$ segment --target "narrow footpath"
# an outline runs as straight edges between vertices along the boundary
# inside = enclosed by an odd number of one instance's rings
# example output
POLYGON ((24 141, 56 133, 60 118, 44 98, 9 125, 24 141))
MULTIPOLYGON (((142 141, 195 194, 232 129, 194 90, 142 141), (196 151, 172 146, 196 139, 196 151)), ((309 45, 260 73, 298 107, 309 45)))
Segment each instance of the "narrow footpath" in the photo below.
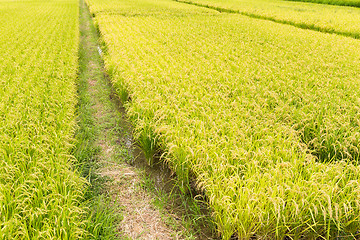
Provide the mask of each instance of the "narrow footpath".
POLYGON ((111 214, 119 216, 119 221, 116 225, 116 238, 121 239, 183 239, 182 235, 182 231, 177 231, 182 226, 169 226, 169 220, 162 215, 157 207, 154 206, 154 197, 152 193, 145 190, 143 186, 143 179, 140 175, 140 171, 128 164, 132 149, 132 143, 129 144, 131 132, 125 116, 118 103, 103 69, 103 64, 98 46, 98 37, 87 7, 83 0, 80 0, 80 60, 79 91, 87 91, 84 97, 80 97, 80 104, 89 104, 92 114, 95 130, 94 146, 99 150, 94 161, 93 175, 101 177, 102 183, 98 190, 102 194, 109 199, 111 214))

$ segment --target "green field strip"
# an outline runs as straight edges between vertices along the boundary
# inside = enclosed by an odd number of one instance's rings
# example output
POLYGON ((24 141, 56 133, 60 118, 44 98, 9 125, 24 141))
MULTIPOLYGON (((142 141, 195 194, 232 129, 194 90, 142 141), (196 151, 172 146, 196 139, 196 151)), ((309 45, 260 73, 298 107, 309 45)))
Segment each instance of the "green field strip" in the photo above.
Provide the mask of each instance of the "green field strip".
POLYGON ((351 37, 356 39, 360 39, 360 9, 348 7, 324 5, 298 1, 261 0, 231 0, 227 1, 215 0, 173 0, 175 1, 216 10, 222 12, 235 13, 254 18, 268 20, 279 23, 291 25, 299 28, 340 35, 351 37))
POLYGON ((78 68, 79 17, 78 0, 22 1, 8 1, 0 0, 0 111, 0 239, 81 239, 85 236, 83 216, 84 212, 80 204, 83 195, 84 181, 73 169, 74 157, 70 155, 75 129, 75 107, 77 102, 75 81, 78 68))
POLYGON ((360 1, 358 0, 286 0, 289 1, 306 2, 308 2, 322 4, 336 5, 341 6, 359 7, 360 7, 360 1))
POLYGON ((290 26, 249 18, 235 14, 222 14, 218 12, 165 0, 113 1, 87 0, 104 42, 105 64, 119 95, 131 99, 127 104, 127 109, 136 127, 136 133, 140 141, 151 150, 156 143, 161 148, 170 167, 186 185, 191 175, 196 178, 198 187, 206 194, 214 214, 214 218, 223 239, 229 239, 234 233, 241 239, 247 239, 255 235, 264 239, 282 239, 286 236, 299 239, 354 237, 359 228, 360 200, 360 167, 350 161, 357 161, 359 156, 359 77, 360 60, 357 53, 360 43, 354 39, 311 31, 307 31, 290 26))

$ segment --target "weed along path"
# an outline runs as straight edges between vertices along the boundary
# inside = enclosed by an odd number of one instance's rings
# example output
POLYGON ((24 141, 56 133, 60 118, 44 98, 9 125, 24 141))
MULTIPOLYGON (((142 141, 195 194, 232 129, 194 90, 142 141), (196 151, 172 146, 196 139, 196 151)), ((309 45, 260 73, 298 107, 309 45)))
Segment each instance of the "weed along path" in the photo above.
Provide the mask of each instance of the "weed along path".
MULTIPOLYGON (((87 125, 88 131, 94 133, 91 141, 93 152, 93 160, 88 165, 88 178, 91 184, 93 198, 101 196, 103 208, 108 210, 94 214, 109 221, 114 227, 107 226, 110 230, 102 230, 102 234, 93 230, 96 234, 110 236, 98 236, 103 239, 198 239, 197 234, 190 229, 191 222, 183 219, 187 218, 174 213, 182 211, 168 209, 167 203, 164 204, 166 193, 155 194, 156 190, 162 192, 164 188, 170 188, 165 184, 169 179, 170 171, 162 169, 150 169, 146 171, 133 166, 128 163, 141 162, 143 154, 133 145, 131 125, 127 122, 124 110, 114 93, 103 69, 103 64, 98 46, 98 35, 94 26, 87 7, 83 0, 80 0, 80 56, 79 60, 80 64, 79 82, 78 86, 80 115, 88 115, 80 118, 80 128, 87 128, 81 125, 87 125), (148 176, 148 171, 152 172, 150 177, 148 176), (99 216, 103 214, 108 216, 99 216)), ((99 204, 94 204, 98 207, 93 207, 95 212, 99 209, 99 204)))

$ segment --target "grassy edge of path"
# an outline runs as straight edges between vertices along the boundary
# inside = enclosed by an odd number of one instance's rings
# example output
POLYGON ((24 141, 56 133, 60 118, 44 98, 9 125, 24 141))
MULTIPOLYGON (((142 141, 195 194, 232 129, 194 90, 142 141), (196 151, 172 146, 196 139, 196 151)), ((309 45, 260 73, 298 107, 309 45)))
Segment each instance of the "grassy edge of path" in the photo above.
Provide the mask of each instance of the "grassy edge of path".
POLYGON ((88 180, 88 186, 85 195, 85 204, 87 208, 87 214, 83 217, 87 219, 86 231, 87 230, 89 239, 115 239, 116 233, 116 224, 121 218, 121 216, 116 216, 109 205, 106 195, 101 189, 103 184, 106 182, 106 178, 96 174, 97 164, 96 159, 101 150, 96 144, 96 140, 99 130, 95 122, 93 104, 89 90, 89 79, 97 76, 93 73, 100 70, 93 67, 101 63, 101 58, 97 53, 91 50, 91 45, 97 44, 91 24, 91 19, 86 12, 83 1, 79 0, 79 29, 80 33, 79 50, 79 70, 77 82, 78 101, 77 110, 77 122, 78 128, 76 134, 76 143, 74 149, 74 155, 78 161, 78 165, 82 174, 88 180), (94 64, 90 66, 90 61, 94 64))
POLYGON ((176 194, 160 191, 154 185, 153 179, 142 169, 134 168, 128 164, 134 156, 130 153, 132 146, 128 146, 124 139, 132 138, 131 133, 124 122, 125 117, 123 111, 119 111, 119 102, 112 89, 111 85, 104 72, 102 59, 100 55, 98 35, 85 2, 80 0, 80 35, 79 58, 79 73, 77 85, 79 98, 78 108, 78 124, 79 128, 76 135, 77 143, 73 153, 77 158, 84 177, 88 180, 89 186, 85 195, 88 209, 87 220, 87 230, 90 239, 210 239, 208 235, 200 233, 195 218, 199 218, 196 214, 196 210, 190 209, 195 203, 190 200, 176 194), (178 206, 180 200, 185 206, 178 206), (173 209, 178 207, 186 209, 173 209))

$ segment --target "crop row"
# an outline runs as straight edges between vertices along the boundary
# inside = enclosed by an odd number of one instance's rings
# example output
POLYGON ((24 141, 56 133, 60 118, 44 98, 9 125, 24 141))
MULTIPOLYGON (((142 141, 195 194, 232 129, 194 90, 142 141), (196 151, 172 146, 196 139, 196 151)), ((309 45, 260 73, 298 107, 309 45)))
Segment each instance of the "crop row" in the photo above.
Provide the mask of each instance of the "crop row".
POLYGON ((78 59, 77 52, 79 39, 78 20, 78 2, 74 0, 7 1, 0 0, 0 111, 0 239, 80 239, 84 233, 84 222, 82 218, 83 211, 79 202, 83 196, 84 181, 70 168, 75 159, 69 154, 71 150, 75 128, 75 120, 76 90, 75 81, 77 74, 78 59))
POLYGON ((128 112, 134 122, 140 143, 152 154, 156 145, 160 146, 165 153, 167 162, 186 186, 190 176, 195 176, 198 185, 208 197, 218 228, 224 240, 236 233, 241 239, 256 236, 266 238, 290 236, 296 239, 303 237, 311 239, 320 236, 327 238, 353 236, 360 227, 360 168, 350 162, 357 162, 359 155, 359 77, 360 60, 357 53, 360 43, 354 39, 304 30, 263 20, 258 20, 234 14, 221 14, 212 10, 166 0, 108 1, 88 0, 106 47, 105 62, 115 87, 122 99, 131 99, 127 104, 128 112))
POLYGON ((309 29, 329 33, 334 33, 360 39, 360 9, 358 8, 309 3, 298 1, 264 0, 230 0, 226 1, 216 0, 175 0, 179 2, 188 3, 210 8, 223 12, 228 12, 239 13, 243 15, 274 21, 280 23, 284 23, 305 29, 309 29))
POLYGON ((360 1, 358 0, 289 0, 292 1, 310 2, 314 3, 327 4, 334 5, 345 6, 360 7, 360 1))

